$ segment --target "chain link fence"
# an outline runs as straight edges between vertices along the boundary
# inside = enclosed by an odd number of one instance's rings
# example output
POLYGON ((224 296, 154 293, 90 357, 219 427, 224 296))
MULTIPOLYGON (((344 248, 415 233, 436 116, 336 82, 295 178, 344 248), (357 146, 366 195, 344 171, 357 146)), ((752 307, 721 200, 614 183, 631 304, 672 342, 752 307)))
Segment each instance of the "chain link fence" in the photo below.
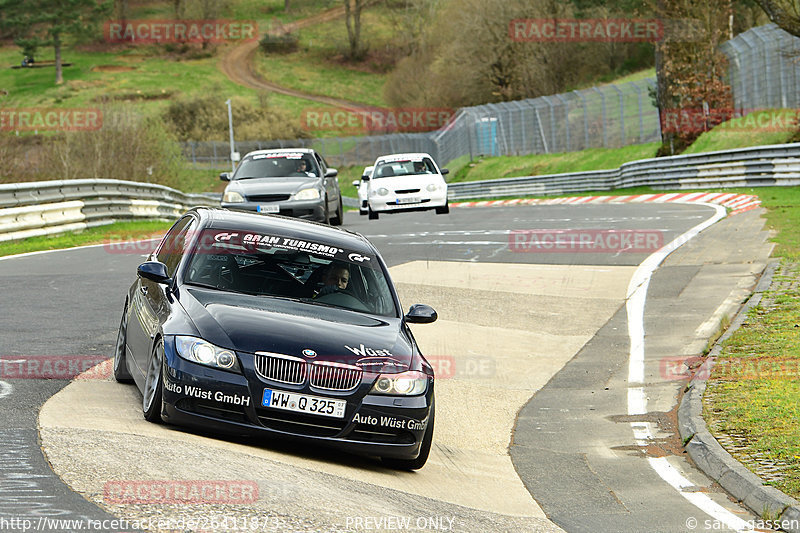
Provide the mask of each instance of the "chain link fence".
POLYGON ((800 39, 789 34, 774 24, 770 24, 748 30, 722 45, 721 49, 729 59, 729 82, 732 88, 735 108, 739 110, 750 110, 768 108, 798 108, 800 104, 800 39))
MULTIPOLYGON (((257 149, 311 147, 321 152, 332 166, 371 165, 379 155, 404 152, 427 152, 443 166, 457 159, 486 156, 540 154, 576 151, 592 148, 611 148, 660 141, 661 135, 658 111, 654 104, 655 77, 642 80, 599 86, 583 90, 524 100, 461 108, 444 128, 430 133, 420 133, 236 143, 236 150, 242 154, 257 149)), ((736 109, 744 111, 767 108, 800 108, 800 40, 771 24, 749 30, 721 46, 730 61, 730 78, 736 109)), ((190 142, 183 145, 185 157, 196 167, 225 169, 230 165, 228 144, 223 142, 190 142)))

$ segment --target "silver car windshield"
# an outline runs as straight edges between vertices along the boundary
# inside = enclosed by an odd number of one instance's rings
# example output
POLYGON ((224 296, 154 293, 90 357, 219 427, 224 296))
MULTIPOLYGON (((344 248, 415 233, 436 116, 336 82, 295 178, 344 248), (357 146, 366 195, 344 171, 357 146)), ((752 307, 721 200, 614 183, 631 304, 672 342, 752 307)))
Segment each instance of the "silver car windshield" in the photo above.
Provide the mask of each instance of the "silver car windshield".
POLYGON ((319 177, 319 172, 317 166, 314 162, 312 156, 308 154, 261 154, 247 158, 241 162, 232 179, 234 180, 258 178, 287 177, 319 177))

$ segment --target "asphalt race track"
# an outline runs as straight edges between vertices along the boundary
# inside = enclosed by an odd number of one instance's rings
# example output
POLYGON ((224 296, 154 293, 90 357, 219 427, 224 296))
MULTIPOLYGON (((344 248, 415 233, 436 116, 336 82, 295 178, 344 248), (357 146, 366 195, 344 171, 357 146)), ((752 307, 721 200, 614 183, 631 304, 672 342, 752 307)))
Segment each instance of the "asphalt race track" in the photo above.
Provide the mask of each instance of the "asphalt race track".
MULTIPOLYGON (((745 530, 746 520, 755 520, 685 460, 674 426, 676 398, 683 385, 673 363, 676 359, 701 353, 724 315, 732 316, 765 266, 770 249, 757 211, 724 218, 681 244, 660 266, 640 267, 653 252, 718 214, 712 206, 671 204, 576 205, 452 209, 450 214, 414 213, 386 216, 375 222, 347 212, 345 227, 368 235, 388 262, 404 306, 427 302, 439 311, 438 323, 414 326, 414 334, 437 371, 437 417, 433 451, 427 466, 415 473, 390 471, 373 459, 283 443, 228 439, 145 423, 136 388, 111 381, 107 363, 78 380, 41 379, 43 373, 16 371, 29 360, 98 361, 111 355, 126 291, 148 246, 115 248, 100 246, 0 260, 4 312, 0 316, 0 503, 0 530, 24 530, 20 521, 45 516, 107 526, 95 530, 128 531, 140 519, 161 530, 358 531, 662 531, 745 530), (222 480, 257 485, 256 500, 213 504, 121 503, 108 496, 109 485, 131 482, 222 480), (544 230, 603 233, 612 229, 650 236, 657 245, 639 251, 555 246, 535 254, 529 243, 544 230), (127 524, 111 524, 113 516, 132 521, 127 524)), ((70 531, 78 528, 48 522, 41 530, 70 531)))

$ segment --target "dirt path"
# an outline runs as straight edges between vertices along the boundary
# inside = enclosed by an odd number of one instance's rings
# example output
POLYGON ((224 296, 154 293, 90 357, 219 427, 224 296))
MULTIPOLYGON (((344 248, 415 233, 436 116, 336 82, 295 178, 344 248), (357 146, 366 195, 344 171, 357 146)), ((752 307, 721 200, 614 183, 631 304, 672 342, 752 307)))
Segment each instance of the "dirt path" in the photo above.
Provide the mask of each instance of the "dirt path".
MULTIPOLYGON (((248 41, 236 46, 225 52, 219 63, 219 69, 234 82, 238 84, 260 90, 266 90, 286 95, 300 98, 344 109, 353 110, 368 109, 372 107, 362 103, 305 92, 283 86, 263 79, 254 67, 254 57, 258 50, 259 41, 248 41)), ((345 13, 344 6, 339 6, 307 18, 288 23, 281 28, 286 31, 294 31, 312 25, 337 19, 343 17, 345 13)))

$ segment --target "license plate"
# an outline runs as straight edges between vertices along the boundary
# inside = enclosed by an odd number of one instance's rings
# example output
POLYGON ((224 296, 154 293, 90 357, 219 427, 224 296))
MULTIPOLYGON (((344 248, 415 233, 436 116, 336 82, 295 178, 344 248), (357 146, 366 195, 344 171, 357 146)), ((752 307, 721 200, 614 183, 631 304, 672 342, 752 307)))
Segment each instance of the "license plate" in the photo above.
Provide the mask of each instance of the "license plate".
POLYGON ((262 406, 291 411, 337 418, 344 418, 345 414, 346 400, 338 400, 277 390, 265 389, 262 398, 262 406))
POLYGON ((402 198, 398 198, 397 201, 398 204, 405 204, 418 203, 422 200, 418 197, 406 197, 402 198))
POLYGON ((279 213, 280 211, 280 206, 276 205, 258 205, 257 207, 257 211, 261 213, 279 213))

